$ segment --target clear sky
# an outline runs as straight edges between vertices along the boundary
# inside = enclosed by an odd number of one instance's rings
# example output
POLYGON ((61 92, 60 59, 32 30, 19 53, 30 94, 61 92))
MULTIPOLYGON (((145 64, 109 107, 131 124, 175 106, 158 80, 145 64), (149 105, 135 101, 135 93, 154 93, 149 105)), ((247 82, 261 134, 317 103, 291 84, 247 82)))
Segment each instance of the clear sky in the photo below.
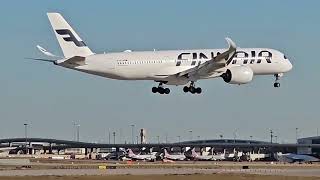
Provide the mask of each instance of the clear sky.
POLYGON ((252 135, 254 139, 269 140, 269 130, 273 129, 279 141, 295 142, 295 128, 299 127, 299 137, 316 135, 319 123, 320 61, 319 57, 320 25, 320 1, 271 0, 267 1, 184 1, 163 0, 159 1, 142 0, 138 1, 125 0, 109 1, 53 1, 49 0, 35 1, 10 0, 1 2, 0 11, 0 50, 1 54, 0 75, 0 138, 24 136, 23 123, 29 122, 29 135, 33 137, 43 137, 65 139, 73 139, 73 121, 81 122, 80 138, 84 141, 97 142, 106 141, 107 132, 116 131, 118 141, 121 133, 121 142, 131 140, 131 124, 135 124, 137 128, 146 128, 149 141, 155 141, 158 135, 163 142, 167 133, 169 142, 177 141, 177 135, 184 141, 190 137, 188 131, 193 130, 193 138, 209 139, 218 138, 221 133, 227 138, 233 138, 235 133, 237 138, 248 139, 252 135), (27 60, 23 57, 43 57, 34 46, 39 44, 57 54, 62 54, 45 13, 54 11, 62 13, 90 48, 97 53, 116 51, 132 50, 212 48, 226 48, 225 37, 229 36, 241 47, 267 47, 284 51, 295 67, 281 79, 281 88, 273 88, 274 76, 256 77, 252 83, 240 86, 225 84, 222 79, 201 80, 197 85, 201 86, 204 92, 200 95, 183 94, 182 87, 171 87, 172 93, 166 96, 152 94, 151 89, 156 83, 149 81, 117 81, 94 76, 58 67, 51 64, 27 60))

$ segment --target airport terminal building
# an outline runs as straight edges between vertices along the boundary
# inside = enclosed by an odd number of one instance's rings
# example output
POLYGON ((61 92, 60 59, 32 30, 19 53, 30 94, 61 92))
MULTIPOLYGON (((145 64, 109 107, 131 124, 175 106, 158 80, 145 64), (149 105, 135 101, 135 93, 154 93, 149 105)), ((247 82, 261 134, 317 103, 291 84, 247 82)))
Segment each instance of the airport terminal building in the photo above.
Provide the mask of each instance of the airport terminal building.
MULTIPOLYGON (((312 147, 300 147, 297 150, 299 155, 300 154, 309 154, 320 155, 320 148, 314 147, 310 148, 312 147)), ((298 144, 320 144, 320 136, 312 136, 314 137, 310 137, 302 138, 298 139, 298 144)))

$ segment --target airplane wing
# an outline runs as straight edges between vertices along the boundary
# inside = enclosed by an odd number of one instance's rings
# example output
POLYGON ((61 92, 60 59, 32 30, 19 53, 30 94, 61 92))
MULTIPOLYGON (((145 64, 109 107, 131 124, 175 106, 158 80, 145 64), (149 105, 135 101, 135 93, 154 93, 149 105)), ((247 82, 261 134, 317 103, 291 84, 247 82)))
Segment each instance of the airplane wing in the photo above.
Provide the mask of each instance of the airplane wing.
POLYGON ((228 50, 218 55, 212 59, 204 63, 187 70, 178 73, 177 76, 185 76, 192 79, 198 79, 201 77, 209 77, 215 74, 218 76, 225 72, 220 71, 218 70, 224 67, 231 62, 236 52, 236 45, 230 38, 226 38, 226 40, 229 46, 228 50))
POLYGON ((319 159, 312 156, 306 155, 302 155, 296 154, 298 155, 294 155, 290 157, 288 157, 295 161, 308 162, 315 162, 319 161, 319 159))

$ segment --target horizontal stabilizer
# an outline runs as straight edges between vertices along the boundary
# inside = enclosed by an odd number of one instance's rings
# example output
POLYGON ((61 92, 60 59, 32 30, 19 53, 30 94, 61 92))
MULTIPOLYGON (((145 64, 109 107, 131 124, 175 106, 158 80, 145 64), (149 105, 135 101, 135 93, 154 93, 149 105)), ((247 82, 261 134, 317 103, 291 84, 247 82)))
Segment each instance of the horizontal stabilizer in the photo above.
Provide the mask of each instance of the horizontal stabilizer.
POLYGON ((24 58, 26 59, 35 60, 36 61, 40 61, 47 62, 56 63, 56 60, 45 59, 39 58, 24 58))

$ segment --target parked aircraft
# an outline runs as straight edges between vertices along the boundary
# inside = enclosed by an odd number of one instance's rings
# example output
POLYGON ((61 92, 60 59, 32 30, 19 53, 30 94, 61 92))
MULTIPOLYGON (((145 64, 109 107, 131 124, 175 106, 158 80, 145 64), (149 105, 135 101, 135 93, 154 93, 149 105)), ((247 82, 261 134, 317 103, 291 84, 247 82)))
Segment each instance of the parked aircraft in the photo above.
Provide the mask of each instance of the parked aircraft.
POLYGON ((50 62, 56 65, 67 68, 91 74, 108 78, 122 80, 149 80, 157 82, 159 85, 152 88, 152 93, 169 94, 171 90, 164 85, 185 85, 182 90, 186 93, 199 94, 203 91, 200 87, 196 87, 196 83, 200 80, 221 77, 226 83, 233 84, 245 84, 251 82, 255 75, 274 75, 275 78, 274 87, 280 87, 279 78, 292 69, 292 65, 287 57, 281 52, 275 49, 263 48, 237 48, 236 44, 229 38, 225 38, 229 46, 228 49, 209 49, 187 50, 151 51, 134 52, 130 51, 111 53, 97 54, 91 51, 85 43, 59 13, 47 13, 48 17, 60 46, 63 52, 64 57, 60 57, 53 54, 41 47, 37 46, 40 51, 51 59, 32 59, 36 60, 50 62))
POLYGON ((292 163, 299 162, 299 163, 303 162, 307 163, 318 162, 320 161, 319 159, 309 155, 304 155, 291 153, 281 154, 283 153, 279 153, 275 154, 275 157, 278 161, 283 162, 292 163))
POLYGON ((128 153, 127 157, 133 160, 142 160, 151 161, 155 161, 156 159, 156 158, 155 154, 147 154, 143 155, 139 154, 139 155, 134 154, 132 150, 130 149, 128 149, 128 153))
POLYGON ((196 152, 194 147, 191 151, 191 158, 195 160, 205 161, 214 160, 214 161, 225 160, 225 150, 224 153, 213 155, 200 155, 197 153, 196 152))
POLYGON ((166 159, 172 160, 175 161, 182 161, 186 159, 186 156, 183 154, 178 154, 172 155, 174 154, 169 154, 167 150, 165 148, 164 150, 164 154, 163 158, 166 159))
POLYGON ((0 148, 0 157, 7 156, 10 154, 10 151, 15 150, 18 148, 16 147, 2 147, 4 148, 0 148))

